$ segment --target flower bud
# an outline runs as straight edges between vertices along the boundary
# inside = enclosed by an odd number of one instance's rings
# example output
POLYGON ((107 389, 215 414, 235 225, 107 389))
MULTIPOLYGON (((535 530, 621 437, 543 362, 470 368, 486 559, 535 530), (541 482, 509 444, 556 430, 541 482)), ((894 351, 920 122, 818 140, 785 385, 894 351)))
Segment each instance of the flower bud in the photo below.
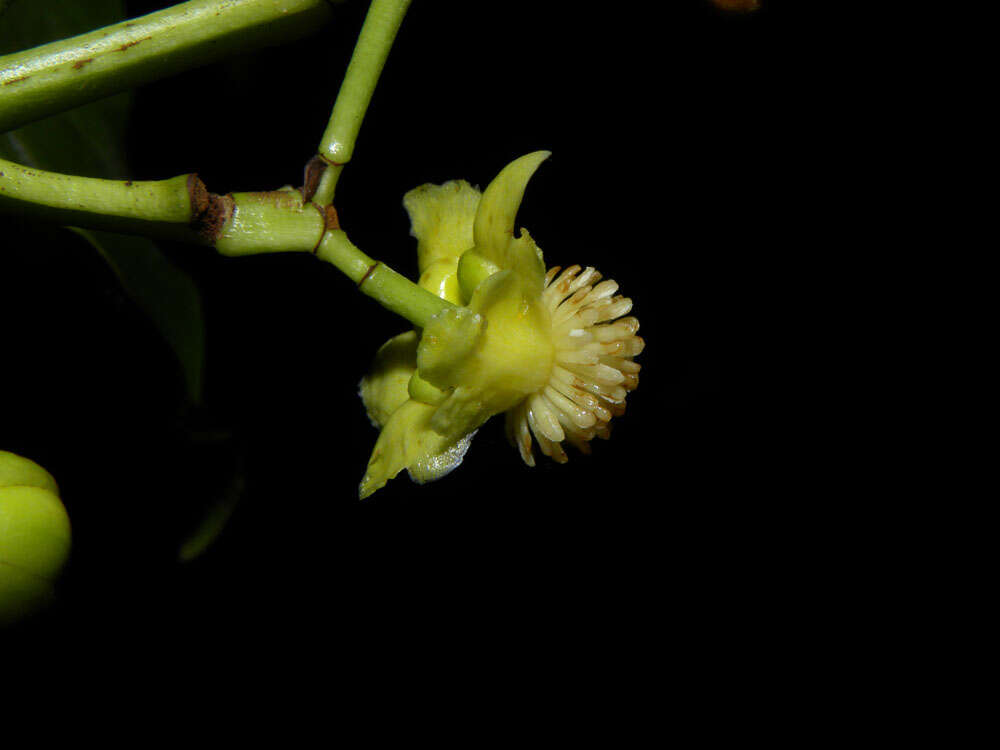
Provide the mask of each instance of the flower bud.
POLYGON ((71 535, 69 519, 59 497, 57 483, 46 470, 29 460, 9 452, 0 451, 0 626, 10 624, 40 609, 52 600, 54 583, 69 555, 71 535))

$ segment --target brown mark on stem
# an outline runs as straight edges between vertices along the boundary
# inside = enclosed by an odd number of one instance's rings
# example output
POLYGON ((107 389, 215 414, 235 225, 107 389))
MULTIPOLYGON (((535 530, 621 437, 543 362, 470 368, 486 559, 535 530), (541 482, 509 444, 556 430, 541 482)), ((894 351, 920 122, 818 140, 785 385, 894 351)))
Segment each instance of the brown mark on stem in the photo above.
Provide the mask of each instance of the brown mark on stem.
POLYGON ((760 8, 760 0, 710 0, 711 3, 718 8, 725 11, 744 12, 744 13, 754 11, 760 8))
POLYGON ((302 207, 301 197, 297 195, 295 190, 274 190, 272 191, 252 191, 241 194, 244 200, 257 204, 272 203, 276 208, 302 211, 302 207))
POLYGON ((2 85, 6 86, 15 84, 26 80, 31 77, 29 73, 29 75, 25 75, 20 77, 11 79, 4 81, 2 85))
POLYGON ((189 196, 190 202, 192 221, 207 209, 209 193, 204 183, 195 172, 188 175, 186 186, 189 196))
POLYGON ((360 288, 380 264, 380 261, 375 261, 368 269, 357 285, 360 288))
POLYGON ((325 207, 325 231, 331 231, 340 229, 339 216, 333 205, 332 204, 325 207))
POLYGON ((324 223, 323 229, 321 231, 318 239, 311 251, 311 253, 315 255, 327 231, 326 224, 326 214, 322 207, 314 203, 310 202, 307 204, 314 208, 319 212, 324 223))
POLYGON ((143 38, 128 42, 120 46, 117 51, 124 52, 131 47, 137 45, 143 41, 147 40, 152 38, 152 36, 148 36, 143 38))
POLYGON ((332 205, 323 206, 309 201, 309 205, 316 209, 320 214, 324 222, 323 229, 316 243, 311 252, 315 255, 327 232, 336 230, 340 228, 339 219, 337 212, 332 205))
POLYGON ((318 153, 312 157, 306 165, 304 169, 304 184, 299 190, 302 196, 303 202, 310 202, 316 191, 323 173, 327 169, 327 164, 318 153))
POLYGON ((204 239, 210 244, 214 244, 221 233, 223 227, 233 212, 234 201, 231 195, 220 196, 209 192, 203 182, 195 173, 188 175, 187 186, 190 201, 191 213, 190 226, 204 239))
POLYGON ((88 59, 77 60, 72 66, 73 69, 78 70, 82 69, 88 63, 92 62, 93 58, 86 58, 88 59))
POLYGON ((210 193, 208 209, 199 218, 198 223, 195 228, 200 234, 213 244, 219 237, 224 226, 232 215, 235 204, 232 195, 219 195, 210 193))

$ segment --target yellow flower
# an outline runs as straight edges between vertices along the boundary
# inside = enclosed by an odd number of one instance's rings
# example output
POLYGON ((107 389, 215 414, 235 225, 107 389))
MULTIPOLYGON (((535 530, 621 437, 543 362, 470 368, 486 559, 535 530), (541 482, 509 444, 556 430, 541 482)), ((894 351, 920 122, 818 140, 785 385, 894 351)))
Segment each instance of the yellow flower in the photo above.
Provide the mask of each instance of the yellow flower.
POLYGON ((623 412, 626 393, 637 385, 639 366, 631 360, 643 347, 636 318, 623 318, 631 308, 631 300, 616 295, 617 283, 602 278, 593 268, 545 269, 541 251, 526 231, 514 238, 514 220, 528 180, 549 152, 534 152, 510 163, 481 194, 464 181, 418 187, 403 198, 418 245, 420 285, 456 305, 435 316, 419 335, 414 330, 391 339, 379 350, 371 373, 361 382, 361 395, 371 420, 381 431, 360 488, 362 498, 372 494, 405 467, 418 483, 441 477, 459 465, 476 430, 491 416, 506 412, 508 435, 527 464, 533 465, 531 433, 544 453, 561 462, 568 460, 560 444, 566 439, 585 452, 592 437, 607 437, 610 418, 623 412))

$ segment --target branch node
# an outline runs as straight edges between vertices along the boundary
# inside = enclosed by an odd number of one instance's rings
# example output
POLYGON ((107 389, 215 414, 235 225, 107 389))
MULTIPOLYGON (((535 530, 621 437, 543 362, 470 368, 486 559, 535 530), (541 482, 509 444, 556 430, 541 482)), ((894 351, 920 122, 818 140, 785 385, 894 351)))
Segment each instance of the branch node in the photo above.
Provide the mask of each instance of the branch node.
POLYGON ((310 202, 316 191, 323 173, 327 168, 328 165, 319 154, 315 154, 307 163, 304 170, 304 185, 299 189, 304 203, 310 202))
POLYGON ((219 195, 209 192, 203 182, 196 174, 192 173, 188 178, 187 184, 191 205, 191 228, 210 244, 214 244, 219 237, 224 226, 232 214, 234 207, 234 201, 231 195, 219 195))
POLYGON ((380 261, 375 261, 368 269, 360 280, 357 285, 359 288, 362 287, 365 282, 377 267, 381 264, 380 261))
POLYGON ((205 211, 208 205, 208 190, 204 183, 195 172, 188 175, 186 186, 189 195, 191 211, 192 222, 205 211))
POLYGON ((331 204, 325 206, 324 214, 325 222, 325 231, 333 231, 341 228, 339 221, 339 217, 337 212, 333 205, 331 204))
POLYGON ((308 205, 316 209, 320 214, 324 222, 323 227, 318 240, 312 250, 312 254, 316 254, 327 232, 340 229, 339 218, 336 211, 332 205, 322 206, 311 201, 308 205))

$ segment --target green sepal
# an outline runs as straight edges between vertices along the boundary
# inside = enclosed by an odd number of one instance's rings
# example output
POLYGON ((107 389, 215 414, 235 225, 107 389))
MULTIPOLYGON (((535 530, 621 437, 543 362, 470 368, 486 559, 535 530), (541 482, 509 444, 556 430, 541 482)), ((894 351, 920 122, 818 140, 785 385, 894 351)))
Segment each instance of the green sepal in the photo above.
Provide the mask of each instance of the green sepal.
POLYGON ((476 288, 489 277, 501 270, 499 266, 484 258, 474 249, 470 249, 461 256, 458 265, 458 278, 463 304, 468 304, 476 288))
POLYGON ((445 392, 432 385, 420 376, 419 372, 414 372, 409 381, 408 386, 408 392, 411 399, 431 405, 437 405, 443 402, 447 396, 445 392))
POLYGON ((484 192, 476 214, 473 233, 476 251, 479 255, 505 270, 512 270, 527 276, 539 275, 544 278, 544 264, 540 252, 529 237, 526 244, 514 239, 515 219, 528 182, 541 163, 552 154, 547 151, 537 151, 518 158, 506 166, 489 185, 484 192))
POLYGON ((364 499, 382 487, 402 470, 407 469, 412 479, 419 483, 435 480, 447 474, 461 463, 473 435, 465 435, 457 440, 443 436, 430 426, 436 407, 409 399, 391 415, 381 432, 369 461, 366 473, 359 487, 360 498, 364 499))
POLYGON ((548 378, 554 354, 547 311, 543 308, 534 283, 509 269, 491 276, 478 286, 468 308, 461 308, 463 319, 479 321, 476 330, 464 332, 453 322, 460 319, 459 315, 439 316, 435 340, 428 341, 428 327, 418 349, 418 372, 438 388, 449 392, 448 398, 440 405, 432 423, 434 429, 446 435, 458 435, 478 428, 491 416, 508 409, 544 385, 548 378))
POLYGON ((454 377, 454 373, 475 350, 485 327, 485 320, 469 307, 457 307, 445 310, 435 315, 424 329, 417 350, 417 367, 422 377, 439 388, 448 388, 454 377))

